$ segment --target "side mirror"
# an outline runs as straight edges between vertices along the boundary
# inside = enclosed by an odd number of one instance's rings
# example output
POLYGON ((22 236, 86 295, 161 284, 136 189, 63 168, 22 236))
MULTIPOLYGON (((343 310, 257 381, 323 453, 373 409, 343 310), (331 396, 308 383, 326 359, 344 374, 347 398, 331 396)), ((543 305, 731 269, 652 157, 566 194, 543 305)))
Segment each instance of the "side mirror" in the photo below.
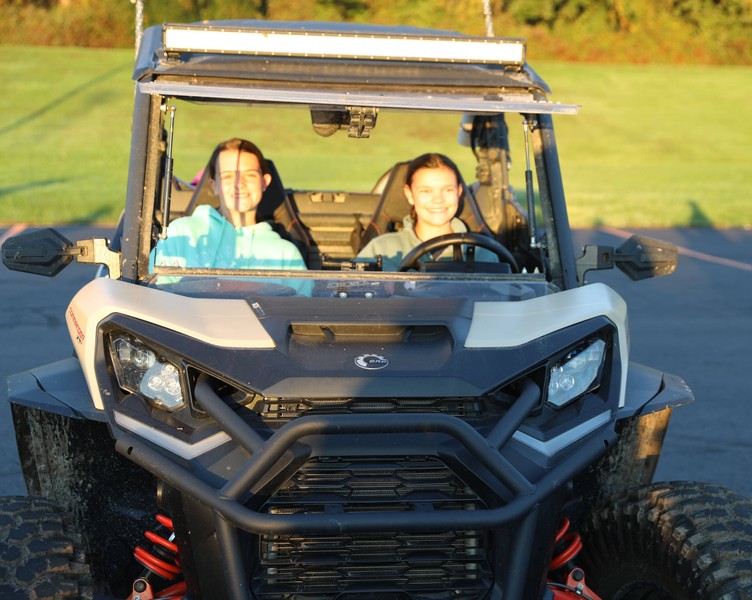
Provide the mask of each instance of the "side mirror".
POLYGON ((2 244, 2 261, 8 269, 52 277, 56 275, 71 262, 81 252, 75 245, 62 235, 53 229, 49 228, 22 234, 8 239, 2 244))
POLYGON ((104 238, 95 238, 78 241, 74 244, 55 230, 48 228, 19 235, 8 239, 2 245, 2 260, 6 267, 12 270, 53 277, 74 260, 87 264, 101 264, 107 267, 110 278, 117 279, 121 276, 120 254, 109 249, 107 242, 104 238))
POLYGON ((633 235, 614 251, 614 261, 617 267, 633 280, 638 280, 670 274, 675 271, 678 260, 678 250, 674 244, 643 236, 633 235))
POLYGON ((644 236, 633 235, 619 247, 615 249, 609 246, 589 245, 584 247, 584 254, 577 261, 577 273, 579 282, 584 284, 584 275, 591 270, 611 269, 615 266, 633 280, 638 280, 670 274, 675 271, 678 260, 678 248, 673 244, 644 236))

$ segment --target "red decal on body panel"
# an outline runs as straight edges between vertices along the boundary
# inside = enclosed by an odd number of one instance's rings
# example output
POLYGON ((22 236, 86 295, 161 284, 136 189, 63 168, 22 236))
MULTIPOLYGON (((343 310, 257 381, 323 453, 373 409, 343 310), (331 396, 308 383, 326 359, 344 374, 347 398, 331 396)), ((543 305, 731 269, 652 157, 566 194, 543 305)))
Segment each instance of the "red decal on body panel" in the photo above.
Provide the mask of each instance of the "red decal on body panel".
POLYGON ((85 336, 76 318, 72 308, 68 308, 68 313, 70 316, 71 320, 76 332, 76 340, 79 344, 83 344, 85 336))

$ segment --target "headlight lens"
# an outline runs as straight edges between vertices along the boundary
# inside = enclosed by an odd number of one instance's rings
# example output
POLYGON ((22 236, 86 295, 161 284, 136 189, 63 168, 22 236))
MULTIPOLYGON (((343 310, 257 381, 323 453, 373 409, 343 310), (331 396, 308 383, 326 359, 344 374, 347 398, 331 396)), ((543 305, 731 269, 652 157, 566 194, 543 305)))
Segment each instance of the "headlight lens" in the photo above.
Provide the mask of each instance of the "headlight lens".
POLYGON ((110 353, 118 383, 124 390, 142 395, 156 406, 171 412, 180 408, 186 404, 181 382, 180 369, 174 364, 143 342, 130 335, 118 334, 110 337, 110 353))
POLYGON ((600 374, 604 362, 606 345, 604 340, 597 339, 571 351, 550 369, 547 402, 557 407, 562 407, 588 391, 594 389, 599 383, 600 374))

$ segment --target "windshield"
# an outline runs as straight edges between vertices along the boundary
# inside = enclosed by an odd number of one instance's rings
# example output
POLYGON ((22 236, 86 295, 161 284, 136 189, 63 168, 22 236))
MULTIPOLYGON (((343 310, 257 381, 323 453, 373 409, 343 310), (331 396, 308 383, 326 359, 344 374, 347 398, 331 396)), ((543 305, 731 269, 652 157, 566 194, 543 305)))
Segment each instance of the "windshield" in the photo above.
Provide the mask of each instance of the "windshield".
POLYGON ((342 106, 285 108, 244 104, 218 106, 164 97, 159 115, 164 145, 156 188, 146 282, 171 292, 190 295, 233 295, 233 289, 244 288, 243 294, 336 296, 367 295, 463 295, 478 299, 493 298, 512 301, 544 294, 560 285, 548 253, 549 232, 537 223, 552 223, 537 190, 545 191, 540 132, 535 115, 503 114, 474 115, 445 112, 342 106), (288 271, 281 277, 260 275, 261 270, 288 271), (221 279, 216 287, 205 282, 210 275, 221 279))

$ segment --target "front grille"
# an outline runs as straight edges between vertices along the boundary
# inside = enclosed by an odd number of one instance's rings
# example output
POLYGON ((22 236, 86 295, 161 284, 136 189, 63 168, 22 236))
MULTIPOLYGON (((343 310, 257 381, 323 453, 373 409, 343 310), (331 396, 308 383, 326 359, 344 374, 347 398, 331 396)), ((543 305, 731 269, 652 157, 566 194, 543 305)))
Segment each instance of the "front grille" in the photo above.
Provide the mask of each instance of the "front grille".
POLYGON ((381 599, 400 597, 413 599, 428 598, 432 600, 481 598, 490 587, 491 576, 483 545, 483 538, 478 532, 441 532, 416 534, 387 533, 383 534, 316 537, 286 536, 265 536, 262 542, 261 566, 254 582, 254 593, 258 598, 296 600, 331 599, 347 593, 381 599))
MULTIPOLYGON (((372 534, 344 534, 327 536, 273 535, 261 536, 253 585, 255 597, 265 600, 315 600, 327 598, 385 600, 451 599, 475 600, 483 597, 490 587, 492 578, 487 550, 488 539, 481 531, 448 531, 414 533, 396 532, 372 534)), ((481 500, 447 465, 433 457, 405 457, 397 459, 359 459, 317 458, 306 463, 265 505, 264 510, 270 513, 300 513, 304 514, 358 511, 389 512, 417 510, 475 510, 483 507, 481 500)))
POLYGON ((433 457, 405 457, 397 459, 382 459, 374 458, 350 460, 338 458, 318 458, 309 462, 294 474, 269 502, 268 506, 277 511, 305 506, 310 512, 310 506, 333 503, 346 511, 352 502, 356 502, 355 510, 366 510, 365 502, 375 502, 379 504, 381 510, 390 510, 390 505, 383 505, 384 501, 393 501, 391 509, 407 510, 409 501, 430 501, 435 509, 442 507, 449 508, 457 502, 476 502, 478 497, 444 463, 433 457))
POLYGON ((314 399, 306 398, 280 399, 266 398, 257 402, 251 407, 272 424, 277 426, 304 414, 310 415, 323 414, 406 413, 442 413, 464 419, 469 419, 481 416, 483 412, 482 401, 477 398, 356 398, 334 399, 314 399))

